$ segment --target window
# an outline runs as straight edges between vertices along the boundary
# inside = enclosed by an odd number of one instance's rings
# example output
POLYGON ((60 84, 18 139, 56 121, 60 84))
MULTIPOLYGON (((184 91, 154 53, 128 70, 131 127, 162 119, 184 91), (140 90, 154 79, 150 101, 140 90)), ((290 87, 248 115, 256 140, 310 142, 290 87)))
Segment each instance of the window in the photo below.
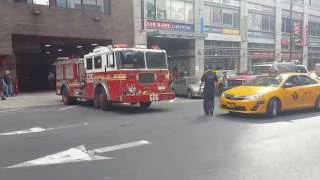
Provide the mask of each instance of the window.
POLYGON ((157 18, 161 19, 165 19, 169 18, 170 6, 170 2, 166 0, 157 0, 157 18))
POLYGON ((153 52, 146 52, 146 58, 147 68, 152 69, 166 69, 167 67, 167 65, 165 53, 153 52))
POLYGON ((95 57, 94 58, 94 69, 101 69, 102 67, 102 61, 101 56, 97 56, 95 57))
POLYGON ((218 7, 212 7, 211 12, 212 12, 211 16, 212 14, 211 18, 212 16, 212 26, 215 27, 222 27, 222 9, 218 7))
POLYGON ((185 21, 185 12, 184 12, 185 10, 184 1, 178 0, 172 0, 171 3, 172 3, 171 10, 171 19, 174 20, 181 21, 185 21))
POLYGON ((33 0, 33 2, 32 0, 33 4, 43 5, 47 5, 48 7, 49 3, 49 0, 33 0))
POLYGON ((226 10, 224 11, 223 12, 223 26, 226 27, 233 27, 233 16, 232 12, 226 10))
POLYGON ((146 2, 147 14, 147 18, 150 19, 156 19, 156 7, 155 0, 147 0, 146 2))
POLYGON ((282 32, 285 33, 290 33, 291 29, 290 27, 291 25, 290 19, 288 18, 282 18, 282 32))
POLYGON ((117 61, 120 60, 119 63, 119 68, 124 69, 144 69, 145 67, 144 53, 142 52, 140 52, 128 50, 126 51, 122 51, 117 53, 117 61))
POLYGON ((81 0, 69 0, 67 3, 67 8, 77 9, 81 9, 81 0))
POLYGON ((193 0, 146 0, 147 16, 148 19, 157 20, 157 19, 162 20, 171 20, 181 22, 189 23, 193 23, 194 15, 194 4, 193 0))
POLYGON ((301 84, 304 85, 310 85, 317 84, 317 82, 309 77, 302 75, 303 76, 298 76, 299 79, 301 84))
POLYGON ((93 68, 93 63, 92 58, 87 58, 86 61, 86 69, 88 70, 92 70, 93 68))
POLYGON ((298 76, 293 76, 289 78, 286 82, 287 83, 289 83, 293 85, 293 87, 298 86, 300 86, 300 83, 297 77, 298 76))
POLYGON ((57 0, 57 7, 67 8, 76 9, 81 9, 89 11, 101 12, 110 13, 110 0, 57 0))
POLYGON ((318 23, 309 23, 309 32, 311 36, 320 36, 320 24, 318 23))

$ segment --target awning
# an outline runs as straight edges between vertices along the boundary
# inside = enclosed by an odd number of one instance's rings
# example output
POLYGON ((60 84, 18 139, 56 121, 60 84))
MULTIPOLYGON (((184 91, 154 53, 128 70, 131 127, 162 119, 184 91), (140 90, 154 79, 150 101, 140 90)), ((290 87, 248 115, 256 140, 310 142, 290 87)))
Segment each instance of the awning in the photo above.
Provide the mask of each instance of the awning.
POLYGON ((205 33, 186 32, 176 31, 156 30, 158 31, 152 31, 147 33, 148 38, 149 37, 164 38, 169 38, 186 39, 193 39, 200 38, 205 39, 208 35, 205 33))

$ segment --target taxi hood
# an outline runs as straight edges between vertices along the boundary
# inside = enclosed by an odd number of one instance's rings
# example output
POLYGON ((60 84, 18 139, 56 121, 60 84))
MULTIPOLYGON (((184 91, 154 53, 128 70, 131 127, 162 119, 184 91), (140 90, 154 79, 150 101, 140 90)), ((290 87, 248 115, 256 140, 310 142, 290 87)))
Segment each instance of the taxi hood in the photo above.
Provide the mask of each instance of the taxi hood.
POLYGON ((236 96, 244 96, 260 94, 264 94, 269 93, 277 89, 279 87, 270 87, 252 86, 239 86, 234 88, 233 88, 224 92, 226 94, 236 96))

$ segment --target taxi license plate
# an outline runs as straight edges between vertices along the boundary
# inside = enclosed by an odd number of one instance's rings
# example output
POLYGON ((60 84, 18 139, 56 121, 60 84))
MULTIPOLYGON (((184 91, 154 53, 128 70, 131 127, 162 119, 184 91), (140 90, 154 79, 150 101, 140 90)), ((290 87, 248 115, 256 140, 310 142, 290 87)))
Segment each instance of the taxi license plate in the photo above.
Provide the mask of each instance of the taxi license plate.
POLYGON ((227 103, 227 107, 230 108, 234 109, 235 108, 235 104, 231 103, 227 103))

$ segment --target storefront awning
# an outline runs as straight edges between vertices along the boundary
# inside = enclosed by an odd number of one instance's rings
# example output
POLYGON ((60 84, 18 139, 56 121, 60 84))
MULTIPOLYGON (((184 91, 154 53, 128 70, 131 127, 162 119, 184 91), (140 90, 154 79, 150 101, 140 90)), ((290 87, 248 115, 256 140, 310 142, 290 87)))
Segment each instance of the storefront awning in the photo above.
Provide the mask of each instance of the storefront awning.
POLYGON ((203 39, 207 37, 208 35, 204 33, 186 32, 176 31, 172 31, 158 30, 156 31, 152 31, 147 33, 147 36, 150 37, 167 38, 171 38, 186 39, 190 39, 203 38, 203 39))

